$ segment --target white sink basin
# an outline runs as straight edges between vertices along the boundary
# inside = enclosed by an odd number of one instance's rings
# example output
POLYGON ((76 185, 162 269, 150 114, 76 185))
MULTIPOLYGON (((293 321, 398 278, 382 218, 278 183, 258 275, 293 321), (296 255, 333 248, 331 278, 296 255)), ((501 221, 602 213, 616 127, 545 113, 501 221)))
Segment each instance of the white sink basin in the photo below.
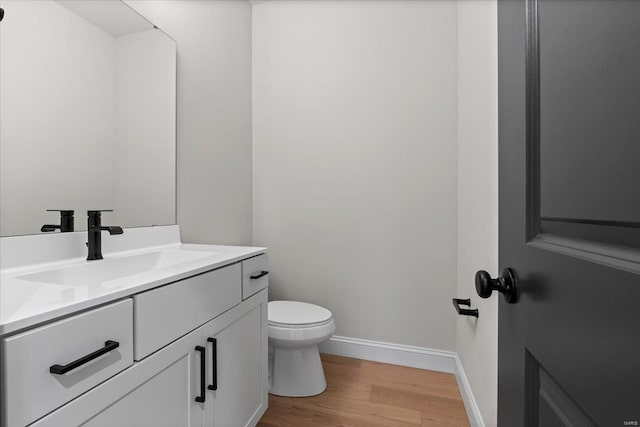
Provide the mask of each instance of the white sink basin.
POLYGON ((174 266, 216 254, 218 252, 208 252, 177 250, 165 250, 151 253, 115 258, 107 258, 103 260, 91 261, 81 265, 44 271, 19 276, 15 278, 31 281, 68 286, 84 286, 103 285, 108 282, 134 275, 164 268, 174 266))

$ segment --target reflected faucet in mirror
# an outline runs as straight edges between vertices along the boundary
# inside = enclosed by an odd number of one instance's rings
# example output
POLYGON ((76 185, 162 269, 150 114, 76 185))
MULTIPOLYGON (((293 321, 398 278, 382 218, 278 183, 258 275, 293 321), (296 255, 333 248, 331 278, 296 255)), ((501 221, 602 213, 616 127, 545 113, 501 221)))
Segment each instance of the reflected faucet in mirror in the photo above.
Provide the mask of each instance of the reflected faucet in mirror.
POLYGON ((60 224, 58 225, 46 224, 41 227, 41 232, 52 232, 59 229, 61 233, 62 232, 74 232, 74 210, 56 210, 48 209, 47 212, 60 212, 60 224))
POLYGON ((87 210, 88 220, 87 226, 88 236, 88 240, 87 244, 88 250, 88 255, 87 260, 96 260, 103 259, 101 248, 101 235, 102 231, 107 231, 111 235, 116 235, 123 234, 123 229, 119 226, 101 226, 101 212, 113 212, 113 210, 87 210))

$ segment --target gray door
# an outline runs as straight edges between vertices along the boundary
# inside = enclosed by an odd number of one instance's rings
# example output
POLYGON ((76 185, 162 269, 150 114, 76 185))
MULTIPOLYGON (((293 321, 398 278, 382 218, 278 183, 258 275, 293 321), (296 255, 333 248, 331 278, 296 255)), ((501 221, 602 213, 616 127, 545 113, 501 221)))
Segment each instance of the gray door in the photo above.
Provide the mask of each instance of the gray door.
POLYGON ((518 300, 510 304, 500 295, 499 316, 499 390, 498 417, 500 426, 637 426, 640 421, 640 0, 504 0, 499 3, 500 266, 512 268, 517 278, 518 300))

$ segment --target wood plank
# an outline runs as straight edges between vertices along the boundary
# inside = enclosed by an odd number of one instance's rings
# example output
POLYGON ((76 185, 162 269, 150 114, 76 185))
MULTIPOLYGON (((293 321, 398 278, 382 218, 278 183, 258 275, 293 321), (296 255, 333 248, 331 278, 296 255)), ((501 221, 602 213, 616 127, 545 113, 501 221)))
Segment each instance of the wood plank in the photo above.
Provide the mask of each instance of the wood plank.
POLYGON ((330 363, 323 364, 326 378, 337 378, 374 385, 385 386, 407 391, 422 392, 452 399, 459 398, 459 391, 453 374, 430 371, 413 368, 402 367, 374 362, 363 361, 361 368, 356 369, 351 367, 330 363))
POLYGON ((328 363, 345 366, 354 367, 358 367, 362 366, 363 360, 354 358, 338 356, 329 354, 321 353, 321 358, 323 365, 328 363))
POLYGON ((371 392, 371 401, 420 411, 424 420, 438 423, 455 425, 460 427, 469 425, 463 403, 461 399, 453 399, 430 395, 425 393, 420 393, 394 389, 389 387, 373 386, 371 392))
POLYGON ((319 426, 468 426, 469 424, 459 391, 453 374, 410 368, 331 355, 321 354, 328 385, 327 390, 321 395, 305 398, 291 398, 269 395, 269 408, 258 425, 262 427, 319 426))
POLYGON ((355 427, 376 426, 404 426, 413 427, 421 425, 422 420, 419 412, 411 411, 393 412, 385 408, 374 409, 375 405, 370 402, 336 398, 326 399, 321 402, 310 402, 316 397, 302 398, 283 398, 279 396, 269 396, 269 408, 260 421, 259 426, 274 424, 282 427, 315 426, 335 426, 346 425, 355 427), (409 416, 412 422, 407 422, 400 418, 409 416))

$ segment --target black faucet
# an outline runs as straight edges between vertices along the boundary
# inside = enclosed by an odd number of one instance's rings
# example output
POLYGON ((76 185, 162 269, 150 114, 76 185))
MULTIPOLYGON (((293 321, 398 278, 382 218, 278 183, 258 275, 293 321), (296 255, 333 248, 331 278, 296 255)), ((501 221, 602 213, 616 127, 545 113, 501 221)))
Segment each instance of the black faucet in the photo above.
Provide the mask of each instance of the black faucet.
POLYGON ((119 226, 101 226, 101 212, 113 212, 113 210, 87 210, 88 218, 88 240, 87 244, 88 248, 88 255, 87 260, 96 260, 103 259, 101 248, 101 235, 102 231, 108 231, 110 235, 114 235, 123 234, 123 229, 119 226))
POLYGON ((58 229, 62 232, 74 232, 74 210, 46 210, 53 212, 60 212, 60 224, 56 225, 46 224, 41 227, 41 232, 50 232, 54 231, 58 229))

